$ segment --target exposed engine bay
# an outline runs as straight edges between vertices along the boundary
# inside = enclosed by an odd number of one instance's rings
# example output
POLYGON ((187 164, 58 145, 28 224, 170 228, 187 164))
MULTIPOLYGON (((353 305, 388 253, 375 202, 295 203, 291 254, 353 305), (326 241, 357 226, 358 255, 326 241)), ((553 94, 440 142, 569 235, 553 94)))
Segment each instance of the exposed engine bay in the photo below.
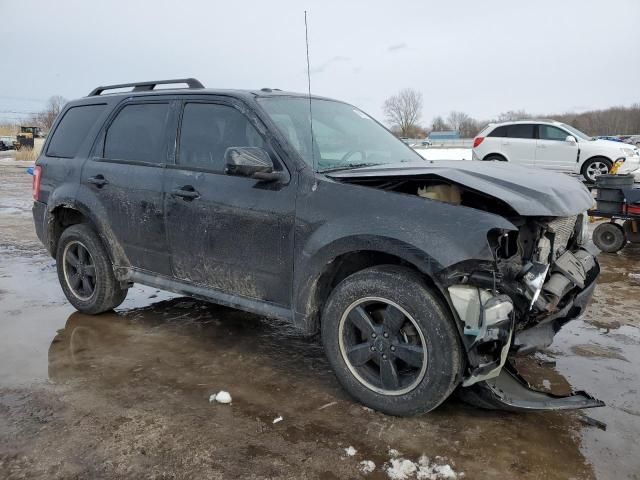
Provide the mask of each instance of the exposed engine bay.
MULTIPOLYGON (((462 385, 485 406, 518 410, 536 408, 554 409, 595 407, 603 404, 581 391, 569 397, 558 397, 531 389, 508 361, 509 356, 526 354, 548 347, 563 324, 581 315, 592 294, 600 270, 595 257, 584 248, 587 238, 587 210, 589 203, 585 196, 583 212, 569 215, 533 215, 523 214, 521 205, 509 201, 508 196, 512 191, 505 188, 505 196, 499 196, 501 185, 493 192, 479 190, 438 175, 391 177, 371 176, 339 180, 420 197, 428 201, 436 201, 496 214, 508 220, 516 229, 508 231, 499 229, 492 230, 487 238, 493 254, 493 262, 469 260, 446 268, 439 273, 439 282, 447 291, 452 308, 457 314, 460 323, 461 337, 467 353, 468 366, 462 385)), ((535 211, 536 192, 519 192, 520 199, 526 193, 531 194, 531 210, 535 211)), ((547 213, 543 207, 539 213, 547 213)))

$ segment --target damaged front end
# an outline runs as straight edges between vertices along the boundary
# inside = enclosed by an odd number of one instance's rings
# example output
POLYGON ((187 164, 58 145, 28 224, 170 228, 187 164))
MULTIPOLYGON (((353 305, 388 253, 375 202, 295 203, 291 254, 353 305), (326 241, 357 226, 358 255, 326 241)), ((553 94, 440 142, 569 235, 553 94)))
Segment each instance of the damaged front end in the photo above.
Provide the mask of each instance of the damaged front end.
POLYGON ((442 287, 459 322, 459 331, 467 356, 467 366, 460 391, 479 406, 517 410, 581 408, 601 406, 601 402, 582 392, 566 397, 559 397, 532 389, 516 372, 508 357, 531 353, 550 346, 554 336, 565 323, 580 316, 584 311, 592 295, 600 268, 596 260, 586 249, 588 210, 594 202, 590 192, 581 184, 565 175, 520 167, 499 162, 441 162, 423 164, 385 165, 331 174, 335 180, 423 198, 431 208, 434 201, 462 207, 459 221, 451 212, 452 222, 470 222, 469 208, 486 221, 486 213, 507 220, 511 228, 497 227, 483 232, 484 238, 477 237, 479 229, 469 228, 467 241, 469 259, 445 266, 437 275, 437 283, 442 287), (486 242, 492 251, 481 260, 474 260, 471 255, 478 252, 478 242, 486 242))
POLYGON ((441 279, 446 286, 452 305, 462 324, 462 340, 467 352, 468 368, 462 384, 462 395, 476 404, 489 408, 517 410, 587 408, 605 405, 582 391, 565 398, 532 389, 508 360, 510 356, 528 354, 547 347, 552 343, 554 336, 565 323, 580 316, 591 298, 599 271, 599 267, 593 255, 583 248, 586 230, 586 214, 559 218, 538 217, 510 219, 519 231, 491 232, 488 239, 494 253, 494 264, 469 261, 446 270, 441 279))

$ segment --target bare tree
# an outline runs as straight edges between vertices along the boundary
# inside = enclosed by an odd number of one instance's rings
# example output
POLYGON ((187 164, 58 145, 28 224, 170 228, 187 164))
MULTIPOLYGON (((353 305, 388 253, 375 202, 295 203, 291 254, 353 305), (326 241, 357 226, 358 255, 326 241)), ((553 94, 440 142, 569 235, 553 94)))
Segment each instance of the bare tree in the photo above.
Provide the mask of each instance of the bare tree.
POLYGON ((412 130, 415 131, 419 127, 418 123, 422 115, 423 98, 421 93, 411 88, 405 88, 395 95, 385 100, 383 105, 383 109, 387 122, 393 127, 397 128, 400 132, 401 136, 408 137, 412 130))
POLYGON ((463 123, 468 122, 471 118, 469 115, 463 112, 455 111, 451 111, 447 119, 447 122, 451 129, 456 131, 460 131, 460 128, 463 123))
POLYGON ((530 114, 523 110, 515 110, 517 111, 509 110, 511 111, 504 112, 499 115, 497 119, 498 122, 515 121, 519 120, 523 120, 531 118, 530 114))
POLYGON ((480 130, 480 123, 476 120, 470 117, 462 120, 458 127, 458 131, 461 138, 472 138, 476 136, 480 130))
POLYGON ((41 128, 44 132, 48 132, 51 128, 55 119, 67 102, 67 100, 61 96, 57 95, 49 98, 47 105, 43 110, 35 115, 32 120, 35 124, 41 128))
POLYGON ((434 118, 432 122, 432 126, 431 130, 435 132, 451 130, 451 126, 440 116, 438 116, 434 118))

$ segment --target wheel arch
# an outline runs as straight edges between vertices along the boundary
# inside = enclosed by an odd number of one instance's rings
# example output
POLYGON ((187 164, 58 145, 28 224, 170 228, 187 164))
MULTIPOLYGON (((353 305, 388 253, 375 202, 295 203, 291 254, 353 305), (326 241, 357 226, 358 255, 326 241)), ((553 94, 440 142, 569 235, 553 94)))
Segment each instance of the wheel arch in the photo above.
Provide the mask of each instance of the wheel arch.
POLYGON ((591 156, 587 158, 583 161, 581 166, 580 168, 582 173, 583 173, 588 163, 594 160, 603 160, 607 162, 612 165, 614 164, 614 160, 613 160, 605 155, 600 153, 591 156))
POLYGON ((115 265, 128 265, 128 260, 108 225, 101 221, 98 215, 93 212, 82 204, 77 202, 60 202, 49 209, 47 213, 46 228, 47 247, 51 255, 55 257, 60 237, 65 229, 73 225, 83 223, 88 225, 96 232, 103 243, 111 261, 115 265))
POLYGON ((509 162, 509 160, 504 154, 496 152, 492 152, 494 153, 489 153, 483 157, 482 161, 486 161, 490 158, 489 157, 495 156, 496 157, 500 157, 504 160, 501 161, 509 162))
POLYGON ((434 279, 436 271, 440 269, 433 259, 423 254, 414 256, 405 254, 392 248, 386 249, 362 245, 361 248, 355 248, 333 251, 331 255, 319 253, 309 264, 310 273, 303 278, 297 280, 294 289, 294 319, 297 326, 307 334, 314 334, 319 331, 321 312, 333 288, 346 278, 357 272, 371 267, 383 265, 394 265, 403 266, 417 273, 449 309, 450 303, 443 290, 434 279))

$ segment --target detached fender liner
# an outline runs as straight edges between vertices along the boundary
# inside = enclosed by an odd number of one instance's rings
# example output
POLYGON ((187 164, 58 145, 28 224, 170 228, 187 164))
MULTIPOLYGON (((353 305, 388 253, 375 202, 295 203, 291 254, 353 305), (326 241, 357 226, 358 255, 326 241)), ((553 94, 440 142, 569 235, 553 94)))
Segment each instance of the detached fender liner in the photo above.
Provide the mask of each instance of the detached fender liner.
POLYGON ((561 410, 591 408, 605 406, 605 403, 595 398, 583 391, 578 391, 568 396, 560 396, 536 390, 531 387, 526 380, 519 375, 511 363, 507 363, 496 378, 480 382, 470 387, 458 389, 462 399, 478 407, 495 410, 504 410, 518 412, 541 410, 561 410))

